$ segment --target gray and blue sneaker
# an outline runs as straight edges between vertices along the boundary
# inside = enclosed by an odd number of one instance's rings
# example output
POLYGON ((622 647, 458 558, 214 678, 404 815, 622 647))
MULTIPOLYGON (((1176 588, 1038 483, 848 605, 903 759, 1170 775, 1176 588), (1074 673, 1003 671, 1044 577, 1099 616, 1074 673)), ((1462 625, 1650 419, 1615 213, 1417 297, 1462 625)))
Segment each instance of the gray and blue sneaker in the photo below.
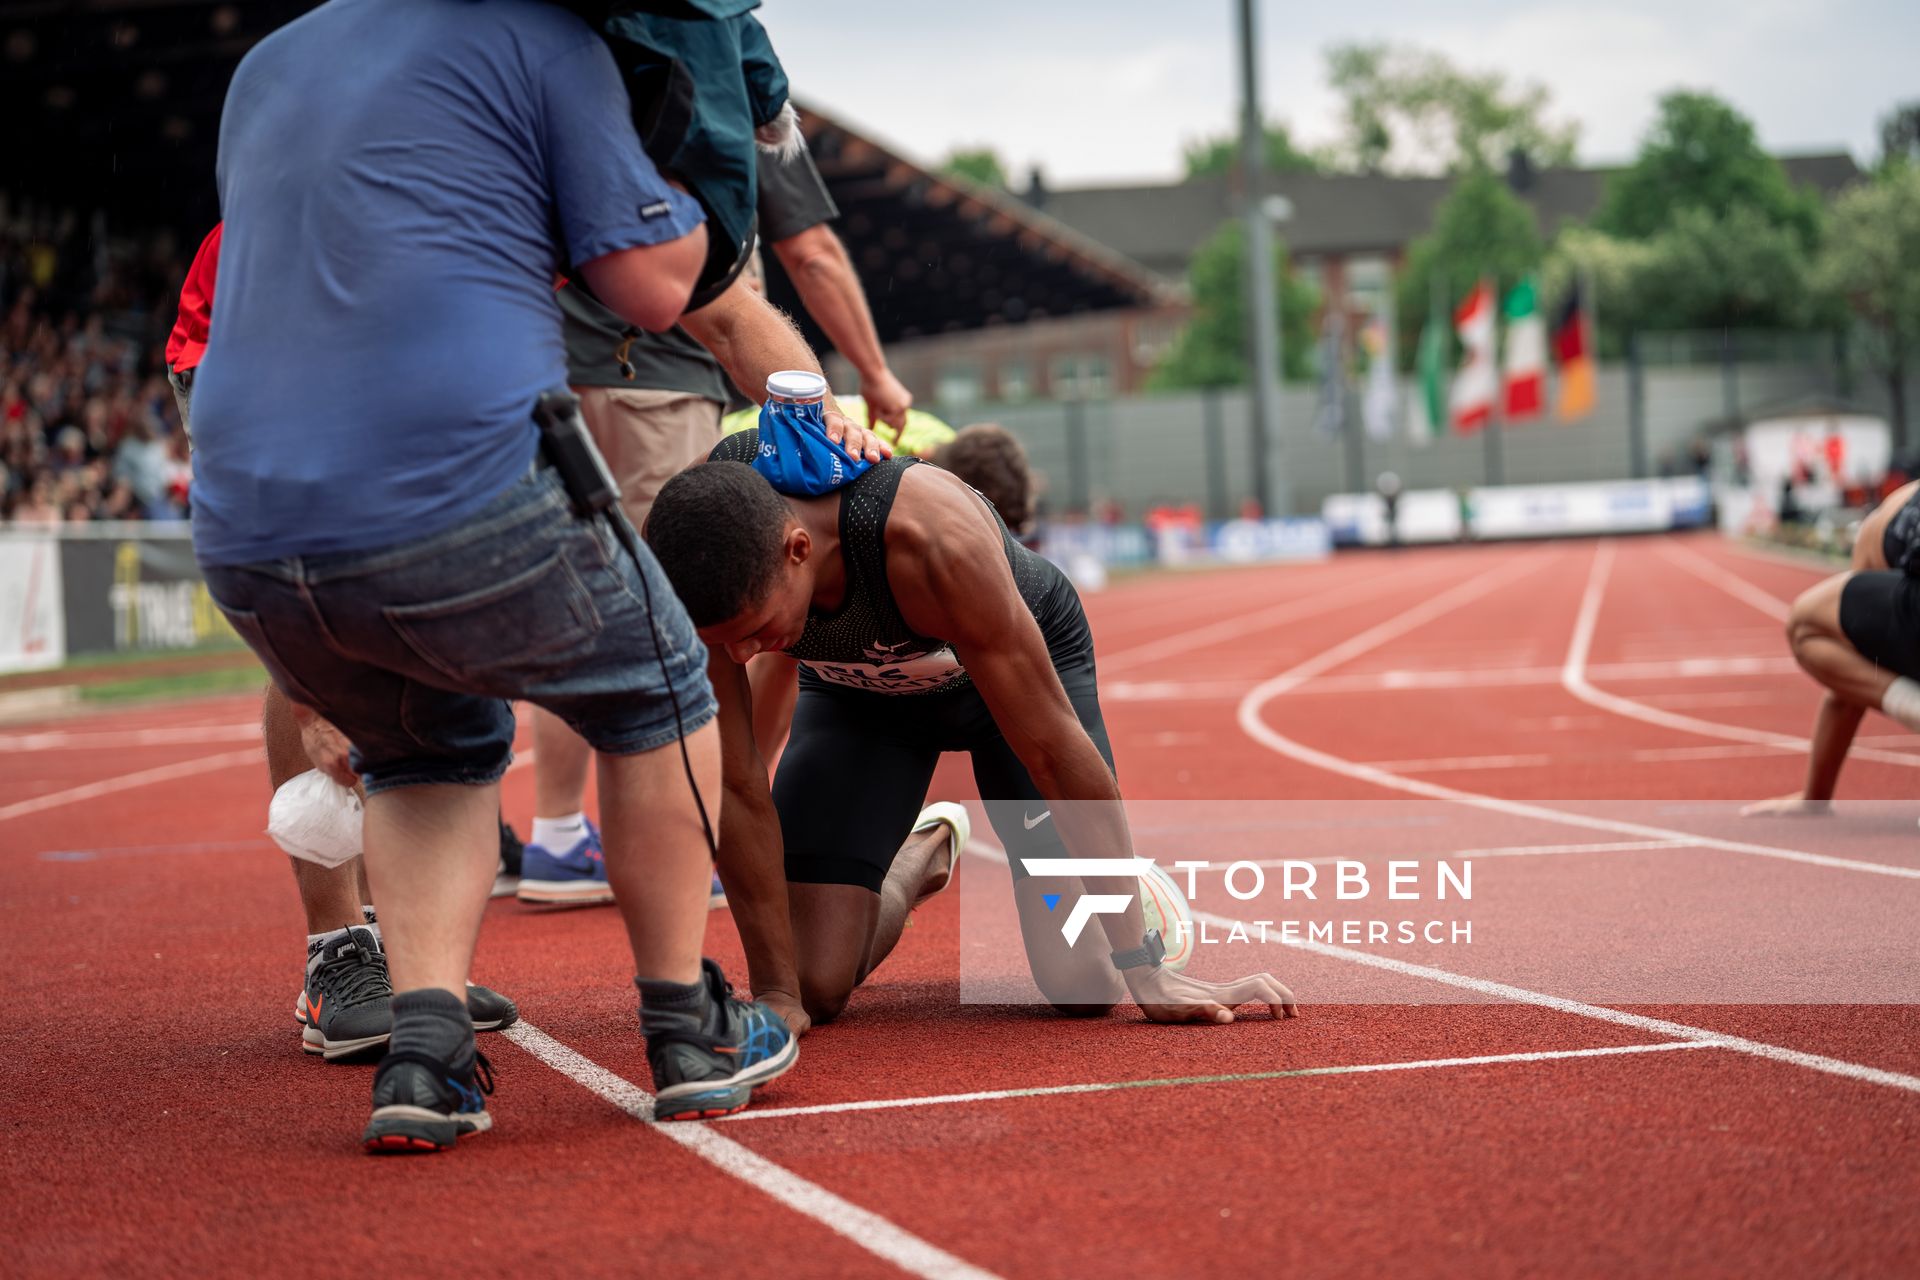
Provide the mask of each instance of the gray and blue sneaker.
POLYGON ((451 1149, 459 1137, 489 1129, 492 1122, 485 1100, 495 1089, 489 1061, 477 1051, 464 1070, 417 1051, 389 1052, 380 1064, 374 1082, 372 1116, 362 1138, 364 1149, 373 1154, 429 1153, 451 1149))
POLYGON ((641 1024, 655 1088, 654 1118, 659 1121, 710 1119, 740 1111, 749 1104, 753 1090, 787 1072, 797 1061, 798 1044, 783 1019, 764 1004, 736 999, 719 966, 710 959, 702 959, 702 981, 706 989, 701 1010, 663 1009, 642 1004, 641 1024))
MULTIPOLYGON (((325 936, 310 945, 306 981, 296 998, 295 1020, 302 1030, 302 1051, 333 1061, 366 1057, 386 1048, 391 1030, 391 986, 383 948, 375 928, 355 926, 325 936)), ((465 998, 475 1031, 503 1030, 519 1020, 518 1008, 510 998, 487 987, 468 982, 465 998)), ((376 922, 370 907, 366 911, 369 927, 376 922)))
POLYGON ((596 826, 588 820, 583 836, 566 850, 556 852, 536 842, 524 845, 516 897, 523 902, 546 905, 588 905, 613 902, 613 894, 608 881, 600 834, 596 826))

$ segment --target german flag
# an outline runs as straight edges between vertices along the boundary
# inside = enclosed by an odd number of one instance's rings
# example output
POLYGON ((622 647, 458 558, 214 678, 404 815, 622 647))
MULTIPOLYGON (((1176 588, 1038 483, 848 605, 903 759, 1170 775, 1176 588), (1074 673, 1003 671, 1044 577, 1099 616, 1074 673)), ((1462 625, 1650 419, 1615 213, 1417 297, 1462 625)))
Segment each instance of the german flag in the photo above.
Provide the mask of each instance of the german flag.
POLYGON ((1585 416, 1593 410, 1595 399, 1595 373, 1591 327, 1582 299, 1580 283, 1576 280, 1557 311, 1552 336, 1553 353, 1559 369, 1556 415, 1561 422, 1569 422, 1585 416))

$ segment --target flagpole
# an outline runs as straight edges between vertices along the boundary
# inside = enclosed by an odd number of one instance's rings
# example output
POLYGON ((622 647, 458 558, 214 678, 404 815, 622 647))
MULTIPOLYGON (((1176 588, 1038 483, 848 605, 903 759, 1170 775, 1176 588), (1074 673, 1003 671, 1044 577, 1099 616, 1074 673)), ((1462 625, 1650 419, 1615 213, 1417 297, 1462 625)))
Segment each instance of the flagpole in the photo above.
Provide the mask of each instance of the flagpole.
MULTIPOLYGON (((1484 430, 1485 467, 1488 486, 1498 486, 1504 483, 1503 435, 1505 379, 1499 357, 1494 355, 1495 389, 1488 422, 1484 430)), ((1489 302, 1492 309, 1496 338, 1496 350, 1498 343, 1498 320, 1502 305, 1499 277, 1491 277, 1493 288, 1489 302)))

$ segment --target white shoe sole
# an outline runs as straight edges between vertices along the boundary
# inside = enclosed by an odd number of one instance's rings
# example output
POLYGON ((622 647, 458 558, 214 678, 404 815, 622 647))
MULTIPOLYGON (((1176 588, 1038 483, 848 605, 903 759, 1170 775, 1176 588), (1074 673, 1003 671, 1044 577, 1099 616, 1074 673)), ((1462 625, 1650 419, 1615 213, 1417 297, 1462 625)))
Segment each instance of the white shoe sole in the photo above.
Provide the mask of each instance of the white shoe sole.
POLYGON ((519 882, 515 895, 520 902, 554 905, 590 905, 614 902, 614 896, 609 886, 603 882, 589 881, 585 882, 569 881, 552 882, 528 880, 523 877, 519 882))

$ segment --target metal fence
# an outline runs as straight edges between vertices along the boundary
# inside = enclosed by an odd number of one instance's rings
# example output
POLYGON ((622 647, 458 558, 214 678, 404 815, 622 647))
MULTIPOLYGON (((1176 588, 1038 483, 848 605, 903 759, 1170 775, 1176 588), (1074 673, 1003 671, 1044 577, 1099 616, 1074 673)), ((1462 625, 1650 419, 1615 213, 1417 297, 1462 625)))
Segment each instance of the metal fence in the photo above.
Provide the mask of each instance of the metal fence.
MULTIPOLYGON (((1210 518, 1228 518, 1253 494, 1250 395, 1243 389, 1136 396, 1113 400, 935 407, 953 422, 999 421, 1023 441, 1044 484, 1043 509, 1052 514, 1086 511, 1094 503, 1116 502, 1132 517, 1159 503, 1198 505, 1210 518)), ((1887 412, 1886 382, 1848 373, 1838 359, 1674 364, 1664 358, 1687 344, 1666 341, 1658 358, 1601 365, 1597 372, 1595 411, 1577 422, 1563 424, 1549 417, 1501 429, 1496 483, 1580 482, 1644 477, 1691 468, 1690 449, 1709 427, 1777 402, 1814 394, 1845 396, 1869 412, 1887 412)), ((1395 434, 1388 440, 1369 439, 1359 424, 1358 396, 1351 397, 1348 434, 1331 438, 1315 430, 1318 389, 1292 384, 1282 393, 1280 463, 1286 491, 1274 514, 1317 510, 1327 494, 1371 489, 1379 472, 1394 471, 1408 488, 1461 487, 1490 483, 1488 446, 1483 437, 1444 434, 1426 443, 1410 440, 1405 424, 1413 385, 1402 380, 1395 434)))

